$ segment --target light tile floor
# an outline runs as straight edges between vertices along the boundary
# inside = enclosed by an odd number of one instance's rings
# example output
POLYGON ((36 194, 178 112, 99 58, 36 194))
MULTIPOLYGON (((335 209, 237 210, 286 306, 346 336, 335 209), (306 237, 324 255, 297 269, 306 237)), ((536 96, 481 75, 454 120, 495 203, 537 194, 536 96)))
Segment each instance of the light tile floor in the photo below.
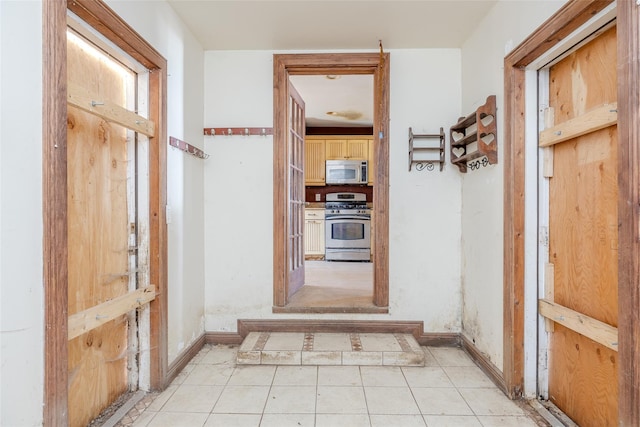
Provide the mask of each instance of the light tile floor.
POLYGON ((248 366, 236 365, 237 347, 206 345, 191 361, 166 390, 153 398, 145 399, 120 422, 118 426, 183 426, 187 427, 198 426, 256 426, 377 427, 407 426, 438 427, 445 426, 524 427, 548 425, 523 405, 511 401, 488 379, 462 349, 425 347, 425 367, 371 366, 248 366))

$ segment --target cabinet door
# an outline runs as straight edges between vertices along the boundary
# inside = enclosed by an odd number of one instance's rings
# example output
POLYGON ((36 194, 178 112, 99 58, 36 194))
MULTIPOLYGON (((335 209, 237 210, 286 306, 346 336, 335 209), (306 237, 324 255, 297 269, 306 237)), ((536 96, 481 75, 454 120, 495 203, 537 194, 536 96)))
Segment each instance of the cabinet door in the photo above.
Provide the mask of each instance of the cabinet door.
POLYGON ((304 169, 305 175, 305 185, 312 186, 320 186, 325 185, 325 140, 319 140, 307 139, 305 143, 305 165, 304 169))
POLYGON ((367 160, 369 156, 369 144, 367 139, 351 139, 346 141, 346 158, 354 160, 367 160))
POLYGON ((324 224, 324 220, 305 220, 305 255, 324 255, 325 247, 324 224))
POLYGON ((326 160, 336 160, 343 159, 347 158, 346 139, 327 139, 325 143, 326 149, 326 160))

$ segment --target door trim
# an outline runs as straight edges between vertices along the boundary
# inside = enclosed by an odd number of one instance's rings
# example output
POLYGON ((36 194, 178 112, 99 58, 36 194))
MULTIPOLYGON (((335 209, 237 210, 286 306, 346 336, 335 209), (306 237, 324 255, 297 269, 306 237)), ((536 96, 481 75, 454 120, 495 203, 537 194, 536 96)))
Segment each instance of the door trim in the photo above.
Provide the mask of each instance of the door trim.
POLYGON ((389 53, 379 53, 311 54, 274 54, 274 156, 273 160, 274 210, 273 236, 274 242, 273 265, 273 307, 284 307, 287 301, 286 288, 288 269, 286 263, 287 257, 286 222, 287 184, 286 175, 286 118, 288 94, 287 90, 288 76, 296 74, 314 75, 323 74, 372 74, 374 78, 374 138, 376 173, 373 192, 374 218, 373 228, 375 235, 373 252, 374 272, 374 292, 373 303, 380 307, 388 307, 389 302, 388 251, 388 233, 389 227, 388 204, 388 164, 389 154, 388 139, 389 117, 389 53))
MULTIPOLYGON (((527 67, 609 4, 610 0, 570 0, 505 58, 504 91, 505 124, 504 217, 504 377, 509 397, 520 398, 523 389, 524 361, 523 345, 524 341, 524 181, 525 126, 524 117, 526 100, 525 77, 527 67)), ((640 77, 640 61, 637 54, 640 43, 640 7, 631 1, 621 1, 617 3, 618 51, 619 197, 619 361, 619 425, 640 425, 640 407, 636 404, 640 399, 640 347, 633 337, 640 335, 640 243, 637 238, 639 234, 640 210, 628 207, 640 205, 640 135, 639 129, 640 104, 640 87, 636 84, 640 77)))
POLYGON ((67 10, 72 11, 117 46, 152 71, 149 78, 149 119, 156 123, 156 136, 150 139, 149 158, 150 282, 156 286, 157 296, 150 306, 151 387, 155 389, 165 388, 167 375, 167 235, 165 215, 166 189, 166 60, 102 1, 78 0, 71 2, 53 0, 42 2, 43 36, 43 114, 42 118, 43 217, 43 264, 44 308, 44 368, 43 425, 68 425, 68 309, 67 284, 68 280, 67 195, 67 73, 66 52, 67 10))

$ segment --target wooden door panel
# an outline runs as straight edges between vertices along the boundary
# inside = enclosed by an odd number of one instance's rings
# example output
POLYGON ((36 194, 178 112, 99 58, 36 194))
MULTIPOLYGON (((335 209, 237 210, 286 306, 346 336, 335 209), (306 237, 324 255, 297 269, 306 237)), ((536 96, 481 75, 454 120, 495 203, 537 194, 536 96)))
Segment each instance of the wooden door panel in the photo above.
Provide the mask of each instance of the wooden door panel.
MULTIPOLYGON (((559 304, 613 326, 617 326, 618 300, 618 240, 617 127, 611 126, 553 146, 553 175, 549 180, 549 260, 554 266, 554 301, 559 304)), ((549 363, 549 397, 556 405, 582 427, 617 426, 618 383, 617 378, 617 352, 595 342, 573 331, 556 324, 550 340, 549 363)), ((607 103, 615 102, 617 97, 616 76, 616 31, 613 27, 550 68, 550 106, 554 109, 556 126, 607 103)))
POLYGON ((304 101, 289 81, 288 143, 289 159, 289 210, 288 214, 289 266, 287 293, 287 299, 304 285, 305 276, 304 265, 304 226, 305 196, 304 167, 305 151, 305 111, 304 101))
MULTIPOLYGON (((128 180, 127 131, 123 127, 109 123, 98 117, 69 105, 67 121, 68 127, 67 145, 68 167, 67 171, 68 189, 68 315, 74 314, 126 293, 129 281, 128 226, 128 180)), ((127 390, 127 336, 128 328, 126 316, 119 318, 69 341, 68 351, 69 399, 69 421, 71 426, 84 426, 127 390)), ((133 81, 130 73, 95 53, 89 46, 76 42, 71 36, 68 45, 68 81, 81 87, 96 95, 96 102, 106 100, 126 107, 126 87, 133 81)))

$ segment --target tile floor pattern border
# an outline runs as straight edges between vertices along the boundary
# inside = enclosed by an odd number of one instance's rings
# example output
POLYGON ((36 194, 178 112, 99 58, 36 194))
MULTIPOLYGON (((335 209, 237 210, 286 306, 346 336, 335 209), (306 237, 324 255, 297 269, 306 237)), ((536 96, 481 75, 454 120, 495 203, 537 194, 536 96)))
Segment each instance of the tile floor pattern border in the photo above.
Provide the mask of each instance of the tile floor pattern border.
POLYGON ((341 426, 394 427, 414 426, 429 427, 449 426, 510 427, 549 426, 526 405, 509 400, 484 374, 464 351, 458 348, 422 347, 425 354, 425 367, 357 366, 250 366, 236 365, 237 346, 205 345, 164 392, 146 395, 116 426, 123 427, 191 427, 232 426, 279 427, 294 426, 337 427, 341 426))
POLYGON ((395 333, 346 333, 284 332, 250 332, 238 349, 236 364, 241 365, 354 365, 393 366, 424 366, 424 352, 415 339, 411 334, 395 333))

